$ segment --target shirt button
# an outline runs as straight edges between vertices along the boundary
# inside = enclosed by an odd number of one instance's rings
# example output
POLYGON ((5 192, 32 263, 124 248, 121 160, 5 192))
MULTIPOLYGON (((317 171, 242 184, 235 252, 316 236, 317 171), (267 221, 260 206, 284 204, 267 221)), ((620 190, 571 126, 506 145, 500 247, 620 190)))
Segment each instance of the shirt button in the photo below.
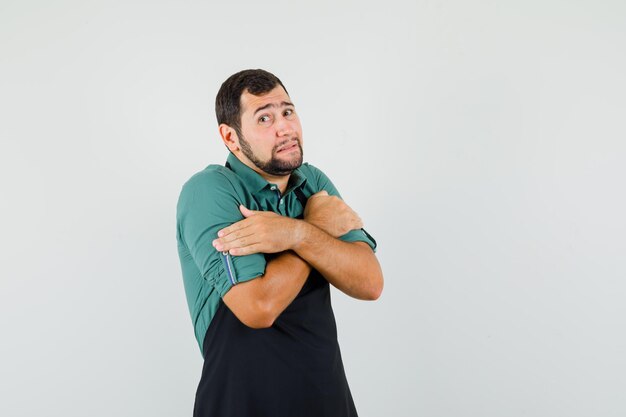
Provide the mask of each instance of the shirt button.
POLYGON ((280 204, 283 205, 284 204, 284 200, 282 199, 280 199, 280 204))
POLYGON ((273 191, 276 190, 276 186, 272 186, 269 188, 273 191))

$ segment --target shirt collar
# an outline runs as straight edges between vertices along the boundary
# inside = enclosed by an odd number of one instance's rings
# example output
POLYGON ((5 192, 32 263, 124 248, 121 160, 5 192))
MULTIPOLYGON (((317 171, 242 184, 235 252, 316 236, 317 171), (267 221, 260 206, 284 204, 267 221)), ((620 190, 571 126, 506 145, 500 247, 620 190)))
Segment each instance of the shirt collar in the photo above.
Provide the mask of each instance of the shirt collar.
MULTIPOLYGON (((231 152, 230 152, 227 158, 227 163, 232 171, 242 178, 247 187, 254 193, 258 193, 264 189, 271 187, 271 184, 255 171, 242 162, 231 152)), ((285 194, 302 185, 306 180, 306 176, 302 173, 300 168, 296 168, 291 174, 285 194)))

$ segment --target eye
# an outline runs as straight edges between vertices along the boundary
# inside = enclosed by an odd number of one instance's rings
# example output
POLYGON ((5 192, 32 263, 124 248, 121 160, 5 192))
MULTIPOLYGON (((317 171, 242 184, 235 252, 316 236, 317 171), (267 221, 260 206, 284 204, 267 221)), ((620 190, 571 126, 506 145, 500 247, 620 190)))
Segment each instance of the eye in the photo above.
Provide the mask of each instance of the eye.
POLYGON ((264 115, 260 117, 259 117, 258 121, 261 123, 266 123, 270 121, 270 117, 268 115, 264 115))
POLYGON ((294 112, 294 110, 292 109, 286 109, 283 114, 286 117, 291 116, 294 112))

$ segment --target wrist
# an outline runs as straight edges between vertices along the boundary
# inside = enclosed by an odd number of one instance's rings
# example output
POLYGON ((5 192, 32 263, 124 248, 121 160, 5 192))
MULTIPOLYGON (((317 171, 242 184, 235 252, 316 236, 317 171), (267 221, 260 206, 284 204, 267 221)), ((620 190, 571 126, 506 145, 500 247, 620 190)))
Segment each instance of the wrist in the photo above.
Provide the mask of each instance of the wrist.
MULTIPOLYGON (((305 217, 302 221, 306 223, 308 226, 312 226, 314 229, 322 231, 328 234, 332 234, 329 231, 330 228, 328 222, 323 220, 324 219, 313 217, 307 218, 305 217)), ((309 230, 309 234, 312 233, 309 230)))
POLYGON ((311 232, 311 229, 316 227, 306 221, 306 220, 294 219, 294 225, 293 240, 290 249, 297 253, 300 248, 304 245, 307 239, 311 232))

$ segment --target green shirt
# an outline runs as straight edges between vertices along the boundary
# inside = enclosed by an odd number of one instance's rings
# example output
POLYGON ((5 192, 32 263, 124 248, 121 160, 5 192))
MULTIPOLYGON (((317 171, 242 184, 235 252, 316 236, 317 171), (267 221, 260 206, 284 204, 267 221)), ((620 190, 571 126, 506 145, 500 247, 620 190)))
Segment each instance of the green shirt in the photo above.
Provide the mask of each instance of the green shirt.
MULTIPOLYGON (((232 286, 264 275, 266 260, 264 253, 241 256, 233 256, 218 252, 212 245, 218 231, 244 218, 239 209, 240 203, 252 210, 271 211, 294 218, 302 214, 304 208, 292 190, 300 187, 307 198, 319 191, 326 190, 329 195, 340 196, 336 188, 323 172, 307 163, 292 172, 286 192, 282 195, 276 185, 269 182, 230 153, 227 159, 230 169, 220 165, 210 165, 190 178, 183 186, 177 206, 177 241, 187 301, 194 327, 195 335, 201 351, 205 334, 222 298, 232 286)), ((350 231, 339 239, 350 242, 363 241, 375 249, 376 242, 360 228, 350 231)))

